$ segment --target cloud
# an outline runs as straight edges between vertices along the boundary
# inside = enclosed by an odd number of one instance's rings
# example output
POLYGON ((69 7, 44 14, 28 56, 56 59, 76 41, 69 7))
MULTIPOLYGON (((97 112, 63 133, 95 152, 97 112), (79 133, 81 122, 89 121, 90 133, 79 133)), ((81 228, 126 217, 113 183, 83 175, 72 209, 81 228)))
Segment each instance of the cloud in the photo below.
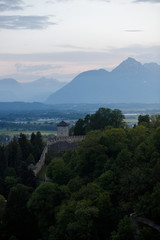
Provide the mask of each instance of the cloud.
MULTIPOLYGON (((74 1, 76 0, 74 0, 47 0, 46 3, 52 4, 56 2, 59 3, 63 2, 62 3, 64 2, 74 1)), ((106 2, 110 2, 110 0, 87 0, 90 1, 96 1, 99 2, 97 1, 106 2)))
POLYGON ((24 16, 16 15, 14 16, 0 16, 0 28, 3 29, 21 30, 32 29, 44 29, 51 25, 53 25, 57 24, 49 21, 49 16, 24 16))
POLYGON ((0 0, 0 11, 2 12, 7 11, 11 11, 9 10, 14 11, 19 10, 23 10, 23 6, 24 2, 21 0, 0 0))
POLYGON ((91 48, 87 48, 74 45, 66 44, 64 45, 58 45, 57 47, 68 49, 79 50, 91 50, 91 48))
POLYGON ((145 30, 132 29, 127 29, 129 30, 124 30, 125 32, 129 32, 133 33, 136 32, 143 32, 145 30))
POLYGON ((89 51, 90 52, 82 51, 71 51, 58 52, 46 53, 18 54, 0 54, 0 65, 2 66, 0 70, 0 77, 3 78, 13 77, 20 81, 32 81, 37 79, 37 77, 53 75, 51 76, 61 81, 69 81, 78 74, 85 71, 93 69, 98 69, 103 68, 110 71, 120 63, 129 57, 135 58, 138 61, 142 63, 151 62, 157 62, 160 66, 160 56, 159 54, 160 50, 160 46, 150 46, 146 47, 142 45, 132 45, 121 48, 117 48, 103 49, 99 52, 89 51))
POLYGON ((145 2, 156 3, 160 3, 160 0, 136 0, 133 2, 138 3, 144 2, 145 4, 145 2))
POLYGON ((59 3, 64 2, 73 1, 75 0, 47 0, 46 3, 53 4, 57 2, 59 3))
POLYGON ((54 66, 50 64, 33 65, 25 65, 18 63, 16 63, 15 66, 17 72, 25 72, 23 73, 31 72, 29 73, 33 72, 46 71, 52 69, 52 70, 54 69, 58 69, 63 67, 59 65, 55 66, 54 66))
POLYGON ((28 54, 0 54, 0 61, 3 62, 31 62, 33 66, 37 64, 35 63, 39 63, 39 65, 43 65, 46 61, 46 66, 49 62, 49 65, 55 66, 54 62, 59 63, 55 65, 63 65, 66 63, 78 63, 76 64, 83 63, 83 65, 85 65, 89 63, 106 63, 107 65, 113 62, 113 59, 124 59, 130 56, 131 57, 139 59, 145 62, 146 61, 154 61, 160 64, 160 54, 159 56, 160 49, 160 45, 158 46, 150 46, 146 47, 139 45, 133 45, 123 48, 111 48, 110 50, 106 49, 107 50, 104 49, 100 52, 88 51, 90 52, 82 51, 68 51, 60 52, 46 53, 42 53, 36 54, 38 53, 28 54))

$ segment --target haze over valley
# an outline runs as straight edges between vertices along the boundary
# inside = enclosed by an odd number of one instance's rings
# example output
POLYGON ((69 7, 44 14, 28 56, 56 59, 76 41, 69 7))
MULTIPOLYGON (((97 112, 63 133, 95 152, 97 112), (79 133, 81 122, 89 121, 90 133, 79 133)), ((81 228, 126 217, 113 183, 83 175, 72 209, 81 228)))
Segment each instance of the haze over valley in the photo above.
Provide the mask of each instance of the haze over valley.
POLYGON ((54 79, 49 79, 42 77, 36 81, 23 83, 24 82, 19 82, 14 79, 9 78, 7 79, 0 79, 0 102, 11 102, 15 101, 34 102, 44 102, 49 95, 62 87, 66 84, 65 82, 61 82, 54 79))

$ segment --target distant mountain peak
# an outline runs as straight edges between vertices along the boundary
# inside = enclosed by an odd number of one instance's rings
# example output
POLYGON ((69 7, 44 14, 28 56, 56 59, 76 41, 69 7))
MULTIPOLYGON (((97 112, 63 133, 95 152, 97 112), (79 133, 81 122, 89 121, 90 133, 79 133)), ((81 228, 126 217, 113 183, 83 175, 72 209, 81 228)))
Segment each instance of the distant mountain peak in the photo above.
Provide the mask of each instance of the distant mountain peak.
POLYGON ((133 62, 137 62, 134 58, 130 57, 129 57, 125 60, 123 61, 133 62))
POLYGON ((143 66, 140 62, 136 61, 134 58, 128 57, 127 59, 120 63, 120 65, 118 65, 114 70, 113 68, 112 72, 120 72, 118 73, 132 71, 136 72, 140 70, 142 70, 143 66))
POLYGON ((145 63, 143 66, 147 69, 155 73, 160 73, 160 65, 156 64, 158 63, 150 62, 152 63, 145 63))
POLYGON ((18 83, 15 79, 11 78, 7 78, 3 79, 0 79, 1 83, 3 82, 6 83, 18 83))
POLYGON ((119 66, 125 65, 129 66, 133 66, 131 67, 136 66, 142 66, 142 64, 134 59, 135 58, 128 57, 127 59, 122 62, 119 66))

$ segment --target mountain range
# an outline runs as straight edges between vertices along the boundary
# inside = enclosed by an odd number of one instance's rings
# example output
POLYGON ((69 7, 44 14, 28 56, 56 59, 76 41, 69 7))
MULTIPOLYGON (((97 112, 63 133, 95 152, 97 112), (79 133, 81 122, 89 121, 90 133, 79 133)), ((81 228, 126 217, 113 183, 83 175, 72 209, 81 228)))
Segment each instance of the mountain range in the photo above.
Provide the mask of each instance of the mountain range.
POLYGON ((124 61, 118 66, 110 72, 103 69, 97 70, 93 70, 81 73, 76 77, 69 83, 54 93, 49 96, 46 102, 48 104, 80 103, 160 103, 160 65, 154 63, 150 63, 142 64, 134 59, 133 58, 129 58, 124 61))
POLYGON ((67 83, 63 82, 60 82, 55 79, 48 79, 43 77, 33 82, 23 83, 21 83, 11 78, 5 79, 1 79, 0 82, 0 102, 10 102, 15 101, 34 102, 44 102, 47 98, 48 96, 62 87, 67 83))
POLYGON ((21 83, 11 78, 0 80, 0 102, 39 102, 52 105, 55 104, 92 104, 129 103, 160 103, 160 65, 153 63, 148 63, 142 64, 134 59, 132 58, 128 58, 110 72, 103 69, 86 71, 81 73, 70 82, 68 84, 64 82, 60 82, 55 79, 41 78, 33 82, 21 83))

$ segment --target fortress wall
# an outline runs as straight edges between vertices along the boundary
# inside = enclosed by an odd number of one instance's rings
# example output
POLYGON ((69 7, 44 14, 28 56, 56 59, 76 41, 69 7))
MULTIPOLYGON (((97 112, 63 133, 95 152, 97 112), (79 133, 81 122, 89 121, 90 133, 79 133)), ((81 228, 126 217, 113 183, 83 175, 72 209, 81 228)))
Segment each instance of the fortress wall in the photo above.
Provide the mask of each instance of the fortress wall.
POLYGON ((46 143, 49 145, 50 145, 54 143, 61 142, 69 142, 69 143, 73 142, 71 143, 80 142, 84 139, 84 136, 70 136, 66 137, 56 137, 46 143))
POLYGON ((69 150, 75 151, 78 146, 79 146, 80 142, 72 142, 62 141, 58 141, 60 142, 56 142, 52 144, 48 145, 48 152, 66 151, 69 150))
POLYGON ((71 136, 67 137, 56 137, 49 141, 47 141, 47 144, 44 149, 41 155, 40 159, 36 164, 36 165, 32 167, 34 173, 36 177, 43 166, 45 162, 45 157, 48 152, 58 152, 62 151, 63 152, 69 150, 75 151, 81 142, 84 138, 84 136, 71 136))
POLYGON ((41 155, 40 159, 36 164, 34 167, 33 171, 35 175, 36 177, 37 175, 43 166, 45 162, 45 158, 46 154, 48 151, 48 145, 46 145, 41 155))

